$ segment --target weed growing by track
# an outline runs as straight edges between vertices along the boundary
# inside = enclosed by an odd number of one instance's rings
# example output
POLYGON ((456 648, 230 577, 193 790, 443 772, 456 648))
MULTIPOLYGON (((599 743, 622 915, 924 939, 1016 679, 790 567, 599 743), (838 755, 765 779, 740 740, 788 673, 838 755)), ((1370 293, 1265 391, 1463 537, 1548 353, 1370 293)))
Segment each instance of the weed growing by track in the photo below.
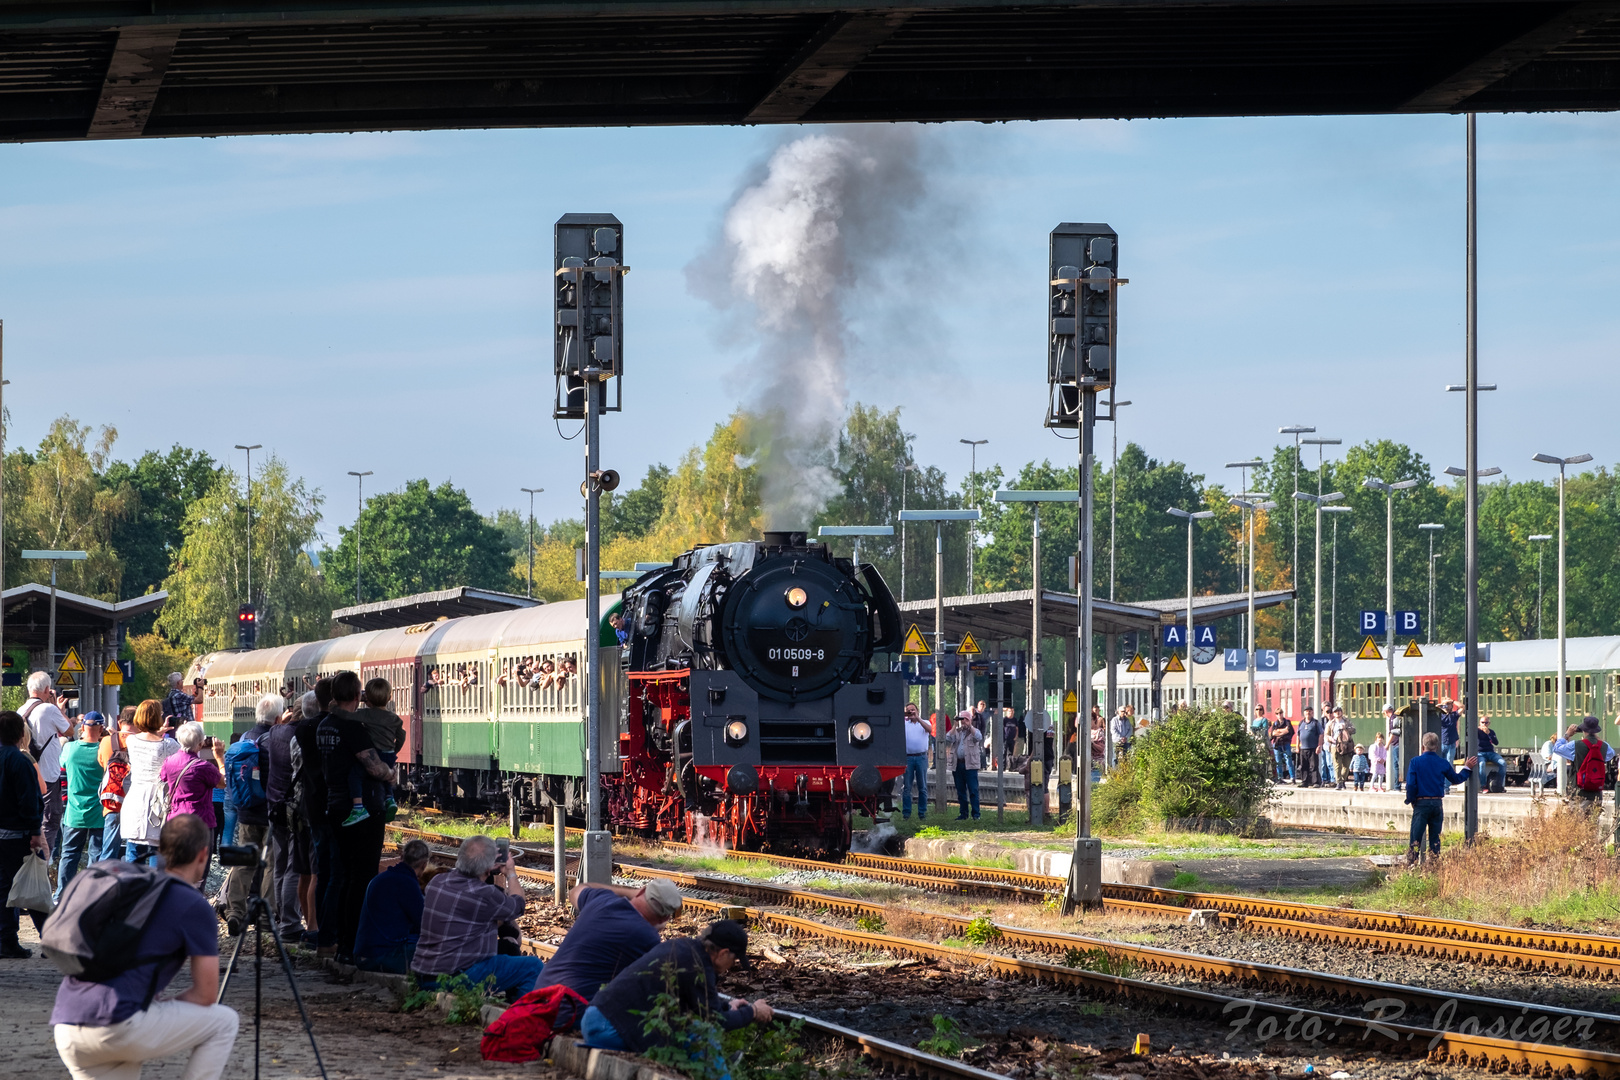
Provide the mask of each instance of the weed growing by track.
POLYGON ((1102 948, 1081 949, 1077 948, 1067 948, 1063 957, 1063 964, 1068 967, 1121 977, 1132 977, 1137 969, 1136 963, 1126 956, 1113 954, 1102 948))
POLYGON ((986 945, 996 940, 1002 936, 1002 932, 989 917, 979 916, 970 921, 963 931, 964 938, 969 942, 975 945, 986 945))
POLYGON ((933 1033, 917 1042, 917 1048, 935 1056, 954 1059, 960 1057, 966 1046, 961 1030, 955 1020, 936 1013, 932 1019, 933 1033))
POLYGON ((453 1000, 445 1022, 449 1024, 468 1024, 481 1023, 483 1006, 495 992, 495 978, 491 976, 475 986, 463 975, 459 974, 438 979, 436 989, 430 990, 421 987, 413 973, 408 979, 408 993, 401 1005, 401 1012, 410 1012, 429 1007, 437 1003, 440 994, 449 994, 453 1000))

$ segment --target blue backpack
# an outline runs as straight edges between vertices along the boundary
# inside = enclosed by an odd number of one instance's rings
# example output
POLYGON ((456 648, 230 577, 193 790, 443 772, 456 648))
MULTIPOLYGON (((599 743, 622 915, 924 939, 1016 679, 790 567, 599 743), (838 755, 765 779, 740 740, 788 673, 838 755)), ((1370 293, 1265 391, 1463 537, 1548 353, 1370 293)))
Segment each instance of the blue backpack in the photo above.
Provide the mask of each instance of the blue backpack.
POLYGON ((265 805, 266 797, 260 770, 260 752, 256 742, 243 737, 230 745, 225 754, 226 793, 229 802, 239 811, 243 809, 256 809, 265 805))

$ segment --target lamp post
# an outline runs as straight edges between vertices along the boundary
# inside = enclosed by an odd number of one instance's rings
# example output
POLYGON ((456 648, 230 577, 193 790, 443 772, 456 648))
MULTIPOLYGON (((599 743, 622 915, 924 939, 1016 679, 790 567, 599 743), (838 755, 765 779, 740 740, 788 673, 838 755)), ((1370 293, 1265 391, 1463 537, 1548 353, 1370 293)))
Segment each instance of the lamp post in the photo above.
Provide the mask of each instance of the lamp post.
POLYGON ((1250 570, 1247 583, 1247 614, 1246 623, 1247 641, 1246 676, 1248 695, 1247 707, 1251 716, 1255 705, 1256 648, 1255 633, 1255 582, 1253 572, 1256 523, 1255 515, 1259 511, 1276 509, 1276 502, 1262 499, 1254 493, 1245 491, 1242 496, 1231 499, 1231 504, 1245 511, 1248 531, 1248 562, 1250 570))
POLYGON ((905 523, 908 519, 906 515, 907 475, 919 469, 916 464, 902 464, 900 468, 902 475, 902 511, 900 516, 901 526, 900 567, 900 602, 906 602, 906 532, 905 523))
POLYGON ((1393 595, 1393 496, 1396 491, 1407 490, 1417 486, 1419 480, 1409 480, 1387 483, 1378 478, 1369 477, 1362 482, 1364 487, 1379 491, 1386 494, 1386 705, 1394 706, 1395 699, 1393 664, 1393 632, 1394 628, 1393 595))
POLYGON ((1566 466, 1590 462, 1594 458, 1589 454, 1561 457, 1538 453, 1531 459, 1541 463, 1558 465, 1559 471, 1559 510, 1557 536, 1558 548, 1558 667, 1556 683, 1556 726, 1555 738, 1561 738, 1566 724, 1566 670, 1567 654, 1565 593, 1566 569, 1565 486, 1566 488, 1566 466))
MULTIPOLYGON (((1317 474, 1318 486, 1317 496, 1322 496, 1324 475, 1324 447, 1328 445, 1342 445, 1342 439, 1311 438, 1300 440, 1301 445, 1316 445, 1319 453, 1317 474)), ((1316 596, 1313 600, 1313 608, 1319 612, 1320 545, 1321 519, 1318 513, 1317 523, 1316 596)), ((1318 695, 1318 708, 1320 709, 1320 693, 1321 677, 1319 673, 1316 678, 1316 688, 1318 695)), ((1315 651, 1320 651, 1319 635, 1314 647, 1315 651)), ((1296 479, 1295 490, 1299 490, 1296 479)), ((1320 621, 1318 615, 1317 622, 1318 627, 1320 621)))
POLYGON ((1434 546, 1436 534, 1444 530, 1444 523, 1421 523, 1417 528, 1429 534, 1429 557, 1428 566, 1429 574, 1428 617, 1429 621, 1428 626, 1427 643, 1433 643, 1435 634, 1434 624, 1436 599, 1435 556, 1434 546))
POLYGON ((944 731, 939 730, 946 720, 943 707, 943 582, 944 568, 942 526, 946 521, 977 521, 981 515, 978 509, 942 509, 938 510, 901 511, 901 521, 930 521, 935 524, 936 536, 935 571, 936 583, 935 606, 935 629, 933 649, 935 673, 935 688, 934 701, 936 717, 939 722, 936 726, 935 772, 941 806, 945 805, 946 783, 944 731))
MULTIPOLYGON (((1044 737, 1049 719, 1040 707, 1044 688, 1042 659, 1040 529, 1039 509, 1042 503, 1079 503, 1079 491, 1045 490, 997 490, 994 500, 1004 503, 1028 503, 1032 511, 1032 572, 1033 608, 1027 701, 1026 726, 1031 738, 1031 783, 1029 801, 1031 826, 1044 823, 1046 780, 1044 773, 1044 737)), ((1086 805, 1089 780, 1089 758, 1081 769, 1081 804, 1086 805)), ((1089 726, 1090 706, 1090 689, 1088 685, 1085 704, 1081 704, 1077 696, 1077 727, 1083 715, 1089 726)), ((1059 750, 1066 745, 1066 733, 1061 729, 1062 708, 1056 741, 1059 750)), ((993 752, 1000 754, 998 733, 992 732, 993 752)), ((1065 779, 1060 773, 1060 800, 1065 779)), ((1089 746, 1089 729, 1085 737, 1089 746)))
POLYGON ((1116 567, 1117 487, 1117 438, 1118 422, 1117 409, 1133 404, 1130 400, 1110 402, 1109 419, 1112 423, 1112 453, 1110 477, 1111 486, 1110 505, 1110 558, 1109 599, 1112 603, 1115 599, 1116 567))
MULTIPOLYGON (((1340 492, 1314 495, 1304 492, 1294 491, 1295 502, 1307 501, 1315 505, 1315 539, 1313 593, 1313 652, 1321 652, 1320 592, 1322 512, 1324 505, 1343 500, 1344 494, 1340 492)), ((1318 714, 1322 711, 1321 687, 1322 675, 1318 669, 1314 678, 1313 704, 1318 714)))
MULTIPOLYGON (((1236 499, 1248 500, 1254 497, 1248 490, 1247 477, 1249 469, 1257 469, 1263 466, 1264 462, 1258 458, 1244 461, 1230 462, 1225 463, 1226 468, 1240 468, 1240 494, 1233 497, 1236 499)), ((1240 583, 1248 577, 1252 576, 1252 566, 1240 544, 1240 570, 1244 572, 1240 577, 1240 583)))
POLYGON ((1538 600, 1536 612, 1537 618, 1537 640, 1543 639, 1543 585, 1542 558, 1544 550, 1544 543, 1553 539, 1552 534, 1536 534, 1528 536, 1528 540, 1536 544, 1537 548, 1538 580, 1538 600))
POLYGON ((251 500, 251 451, 262 448, 262 444, 255 444, 251 446, 236 444, 235 448, 246 452, 247 471, 246 478, 247 543, 246 547, 247 563, 246 580, 247 588, 246 602, 251 605, 254 601, 251 586, 251 533, 252 523, 251 500))
POLYGON ((1185 708, 1192 709, 1194 702, 1194 665, 1191 654, 1194 630, 1193 602, 1194 596, 1194 558, 1193 533, 1195 521, 1214 518, 1214 511, 1202 511, 1192 512, 1177 508, 1167 508, 1167 513, 1187 520, 1187 565, 1186 650, 1187 658, 1186 667, 1187 683, 1185 708))
MULTIPOLYGON (((1477 755, 1478 686, 1478 572, 1477 549, 1478 478, 1501 474, 1501 468, 1477 469, 1477 394, 1469 393, 1467 399, 1467 457, 1472 473, 1463 468, 1447 467, 1447 475, 1465 478, 1465 588, 1464 669, 1461 679, 1464 712, 1458 728, 1464 736, 1464 758, 1473 758, 1477 755)), ((1468 383, 1464 388, 1477 382, 1477 370, 1473 243, 1474 118, 1468 115, 1469 228, 1470 236, 1469 250, 1468 383)), ((1479 786, 1471 783, 1464 786, 1464 841, 1471 843, 1477 833, 1479 786)), ((1475 389, 1496 389, 1490 386, 1475 389)))
POLYGON ((534 496, 544 492, 544 488, 525 488, 519 489, 529 495, 530 506, 528 520, 528 582, 526 596, 532 599, 533 595, 534 551, 533 537, 534 525, 534 496))
MULTIPOLYGON (((1291 568, 1292 579, 1291 583, 1295 589, 1295 597, 1290 603, 1292 614, 1292 644, 1294 652, 1298 653, 1298 609, 1298 507, 1297 502, 1294 507, 1293 538, 1293 548, 1291 568)), ((1295 443, 1295 452, 1293 490, 1298 491, 1298 477, 1300 465, 1300 434, 1316 432, 1315 426, 1291 425, 1277 428, 1279 434, 1293 434, 1295 443)))
MULTIPOLYGON (((976 554, 976 526, 970 522, 970 538, 967 557, 967 594, 971 596, 974 592, 974 566, 976 554)), ((988 444, 988 439, 971 440, 963 438, 958 441, 970 447, 970 480, 976 473, 976 446, 988 444)))
POLYGON ((350 470, 347 474, 357 478, 356 556, 356 605, 361 604, 361 518, 363 514, 363 478, 374 474, 370 470, 362 472, 350 470))
MULTIPOLYGON (((3 568, 3 549, 4 491, 3 485, 4 455, 3 428, 0 428, 0 596, 3 596, 4 587, 3 568)), ((3 667, 4 647, 4 603, 0 600, 0 667, 3 667)), ((0 373, 3 373, 3 320, 0 320, 0 373)), ((0 377, 0 416, 3 416, 3 386, 9 385, 9 381, 0 377)))
POLYGON ((82 561, 88 558, 87 551, 22 550, 19 557, 24 560, 49 560, 51 567, 49 612, 48 625, 48 664, 58 679, 61 673, 57 670, 56 649, 57 568, 58 561, 82 561))
POLYGON ((852 537, 854 546, 853 561, 859 574, 860 562, 859 556, 860 546, 860 538, 866 536, 894 536, 894 526, 883 526, 821 526, 818 531, 819 537, 852 537))
POLYGON ((1331 577, 1330 626, 1330 651, 1337 652, 1336 639, 1337 618, 1336 609, 1337 581, 1337 536, 1339 515, 1353 512, 1353 507, 1340 505, 1320 506, 1320 512, 1333 514, 1332 566, 1331 577))

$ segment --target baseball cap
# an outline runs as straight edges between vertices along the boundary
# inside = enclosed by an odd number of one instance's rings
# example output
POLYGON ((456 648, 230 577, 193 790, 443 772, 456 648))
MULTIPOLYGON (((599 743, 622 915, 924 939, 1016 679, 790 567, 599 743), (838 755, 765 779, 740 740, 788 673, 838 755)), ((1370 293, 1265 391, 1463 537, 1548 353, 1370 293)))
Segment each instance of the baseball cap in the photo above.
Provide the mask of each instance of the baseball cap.
POLYGON ((102 714, 98 711, 93 710, 86 713, 82 718, 82 722, 87 725, 98 725, 105 726, 105 720, 102 714))
POLYGON ((655 879, 648 882, 643 889, 644 898, 655 916, 667 919, 679 913, 683 905, 683 898, 673 882, 666 879, 655 879))
POLYGON ((741 923, 733 920, 726 919, 712 922, 700 933, 699 940, 716 949, 729 949, 737 959, 737 967, 745 969, 750 967, 746 953, 747 947, 747 931, 741 923))

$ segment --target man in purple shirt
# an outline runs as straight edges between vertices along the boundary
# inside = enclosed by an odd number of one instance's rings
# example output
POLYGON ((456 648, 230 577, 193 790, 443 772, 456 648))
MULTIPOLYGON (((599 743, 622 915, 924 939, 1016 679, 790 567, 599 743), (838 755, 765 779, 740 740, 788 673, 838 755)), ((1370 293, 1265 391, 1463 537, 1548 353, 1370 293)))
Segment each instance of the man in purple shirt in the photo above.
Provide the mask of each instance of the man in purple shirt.
POLYGON ((216 918, 198 887, 209 871, 211 831, 195 814, 182 814, 169 819, 162 828, 158 844, 166 873, 177 880, 169 884, 149 919, 135 954, 141 962, 104 983, 64 977, 51 1018, 58 1052, 74 1080, 115 1075, 136 1075, 142 1062, 187 1053, 186 1080, 217 1080, 227 1065, 240 1023, 236 1011, 215 1003, 220 975, 216 918), (154 997, 173 979, 188 956, 192 986, 172 999, 157 1002, 154 997))
POLYGON ((486 881, 499 862, 499 850, 491 837, 479 835, 465 839, 458 850, 456 870, 436 876, 427 888, 421 922, 421 934, 410 966, 424 984, 452 975, 464 975, 473 987, 493 978, 495 993, 528 993, 545 966, 539 957, 497 955, 497 923, 514 921, 526 908, 525 896, 510 852, 501 871, 502 888, 486 881))

